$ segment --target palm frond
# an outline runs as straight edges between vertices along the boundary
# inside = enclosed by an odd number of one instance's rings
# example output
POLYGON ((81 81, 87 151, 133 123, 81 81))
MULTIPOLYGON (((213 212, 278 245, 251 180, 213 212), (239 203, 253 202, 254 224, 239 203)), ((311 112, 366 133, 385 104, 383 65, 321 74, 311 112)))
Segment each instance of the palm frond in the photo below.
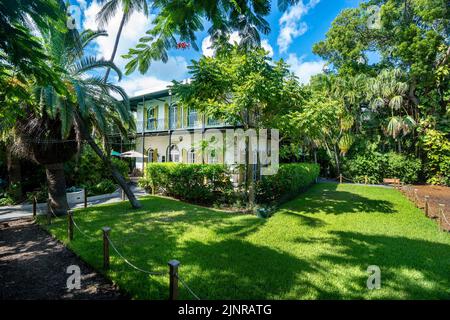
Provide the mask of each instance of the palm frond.
POLYGON ((102 8, 101 9, 97 14, 96 19, 98 23, 100 28, 103 28, 114 16, 117 12, 121 2, 120 0, 108 0, 110 1, 101 0, 99 4, 103 4, 102 8))
POLYGON ((122 73, 120 70, 113 62, 102 59, 98 59, 95 57, 91 56, 87 56, 78 61, 74 66, 74 70, 73 71, 74 75, 80 75, 92 70, 102 68, 110 68, 116 72, 119 78, 120 81, 122 77, 122 73))

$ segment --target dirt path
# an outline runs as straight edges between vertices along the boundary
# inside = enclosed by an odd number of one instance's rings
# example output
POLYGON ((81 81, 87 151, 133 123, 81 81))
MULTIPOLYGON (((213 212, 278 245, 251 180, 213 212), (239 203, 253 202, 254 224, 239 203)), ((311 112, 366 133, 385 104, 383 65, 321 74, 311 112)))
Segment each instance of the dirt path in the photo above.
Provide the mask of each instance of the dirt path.
POLYGON ((450 187, 441 186, 425 185, 407 185, 402 188, 402 191, 411 201, 415 202, 418 207, 424 209, 425 207, 425 196, 429 196, 429 216, 432 218, 437 219, 441 216, 439 204, 444 204, 443 212, 445 219, 441 218, 441 225, 444 230, 450 231, 450 187))
POLYGON ((119 290, 103 277, 94 271, 58 241, 54 239, 30 220, 21 220, 0 223, 0 299, 123 299, 124 297, 119 290), (66 283, 70 274, 66 273, 69 265, 78 265, 81 271, 81 288, 68 291, 66 283))

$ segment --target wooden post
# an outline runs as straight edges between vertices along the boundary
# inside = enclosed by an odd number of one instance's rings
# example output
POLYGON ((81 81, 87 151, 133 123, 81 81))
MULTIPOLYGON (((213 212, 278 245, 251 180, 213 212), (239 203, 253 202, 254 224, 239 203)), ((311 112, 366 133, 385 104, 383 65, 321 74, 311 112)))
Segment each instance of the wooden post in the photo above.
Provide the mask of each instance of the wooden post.
POLYGON ((84 208, 87 208, 87 190, 85 187, 84 192, 84 208))
POLYGON ((439 230, 443 231, 444 229, 444 223, 445 221, 444 216, 444 212, 445 204, 439 204, 439 212, 438 216, 439 230))
POLYGON ((429 216, 429 200, 430 196, 428 195, 426 196, 425 197, 425 214, 428 218, 429 216))
POLYGON ((108 270, 110 265, 109 246, 109 237, 111 229, 110 227, 104 227, 102 228, 103 234, 103 266, 104 270, 108 270))
POLYGON ((178 268, 180 264, 180 262, 176 260, 172 260, 168 262, 169 268, 169 300, 177 300, 179 292, 178 287, 178 268))
POLYGON ((37 202, 36 197, 33 197, 33 201, 32 205, 33 211, 33 216, 34 220, 36 218, 37 210, 37 202))
POLYGON ((342 184, 343 178, 342 174, 339 174, 339 183, 342 184))
POLYGON ((125 199, 125 193, 123 189, 121 189, 121 200, 124 201, 125 199))
POLYGON ((364 178, 365 180, 365 184, 368 184, 368 177, 366 174, 364 178))
POLYGON ((69 210, 67 215, 68 223, 68 237, 69 241, 72 241, 73 239, 73 211, 71 210, 69 210))
POLYGON ((47 199, 47 224, 50 225, 51 223, 51 200, 49 199, 47 199))

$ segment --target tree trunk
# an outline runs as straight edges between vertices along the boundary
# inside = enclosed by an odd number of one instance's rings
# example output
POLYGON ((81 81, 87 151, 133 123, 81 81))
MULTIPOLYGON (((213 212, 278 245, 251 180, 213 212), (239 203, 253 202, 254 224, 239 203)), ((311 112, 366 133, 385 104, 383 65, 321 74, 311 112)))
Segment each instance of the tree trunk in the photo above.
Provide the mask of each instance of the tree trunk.
MULTIPOLYGON (((126 14, 125 15, 125 11, 122 16, 121 22, 119 26, 118 32, 116 37, 115 42, 113 49, 112 56, 111 54, 110 62, 114 62, 114 61, 118 46, 122 31, 122 30, 124 26, 126 14)), ((107 68, 103 82, 106 83, 108 79, 110 72, 110 68, 107 68)))
POLYGON ((250 162, 250 137, 247 137, 245 142, 246 164, 246 191, 248 198, 248 207, 249 209, 253 209, 255 205, 255 182, 253 178, 254 174, 253 172, 254 170, 254 166, 250 162))
POLYGON ((20 161, 12 152, 11 147, 9 143, 7 143, 6 146, 7 168, 8 172, 10 190, 15 201, 18 201, 22 199, 22 192, 21 179, 22 181, 21 172, 21 166, 20 161))
POLYGON ((67 214, 67 210, 69 209, 66 192, 66 185, 64 171, 64 167, 63 163, 57 163, 55 164, 49 164, 45 165, 46 174, 47 178, 48 189, 48 193, 50 201, 50 209, 55 215, 59 216, 67 214))
POLYGON ((127 184, 124 178, 114 165, 109 157, 107 157, 97 145, 87 130, 84 121, 81 117, 77 111, 75 111, 75 119, 79 127, 82 137, 86 139, 89 144, 94 151, 107 166, 111 171, 111 173, 114 179, 119 185, 125 193, 129 200, 132 207, 135 208, 141 208, 141 204, 140 204, 127 184))
POLYGON ((341 173, 340 170, 340 164, 338 151, 335 145, 334 144, 334 148, 335 162, 338 175, 339 174, 341 173))

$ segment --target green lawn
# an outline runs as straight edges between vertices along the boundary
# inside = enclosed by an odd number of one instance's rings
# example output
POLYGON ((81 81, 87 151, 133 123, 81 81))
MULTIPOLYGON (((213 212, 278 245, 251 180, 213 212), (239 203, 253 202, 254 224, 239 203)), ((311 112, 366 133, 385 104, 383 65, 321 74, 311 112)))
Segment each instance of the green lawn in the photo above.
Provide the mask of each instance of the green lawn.
MULTIPOLYGON (((252 216, 226 213, 159 197, 142 198, 143 210, 130 211, 128 203, 104 205, 75 212, 75 221, 95 240, 88 240, 75 230, 75 240, 68 245, 80 256, 96 268, 101 269, 102 259, 101 226, 112 227, 111 238, 126 257, 141 268, 155 270, 167 270, 167 261, 174 259, 181 261, 180 275, 202 299, 287 299, 420 298, 450 298, 450 235, 438 231, 437 223, 428 219, 396 190, 384 188, 333 184, 317 184, 293 201, 286 204, 271 219, 262 219, 252 216), (366 286, 368 265, 378 265, 381 270, 381 290, 368 290, 366 286)), ((109 277, 136 299, 166 299, 168 292, 168 277, 152 277, 132 270, 118 257, 112 253, 109 277)), ((59 238, 66 242, 66 219, 54 223, 49 230, 59 238)), ((181 287, 181 298, 189 299, 193 298, 181 287)))

